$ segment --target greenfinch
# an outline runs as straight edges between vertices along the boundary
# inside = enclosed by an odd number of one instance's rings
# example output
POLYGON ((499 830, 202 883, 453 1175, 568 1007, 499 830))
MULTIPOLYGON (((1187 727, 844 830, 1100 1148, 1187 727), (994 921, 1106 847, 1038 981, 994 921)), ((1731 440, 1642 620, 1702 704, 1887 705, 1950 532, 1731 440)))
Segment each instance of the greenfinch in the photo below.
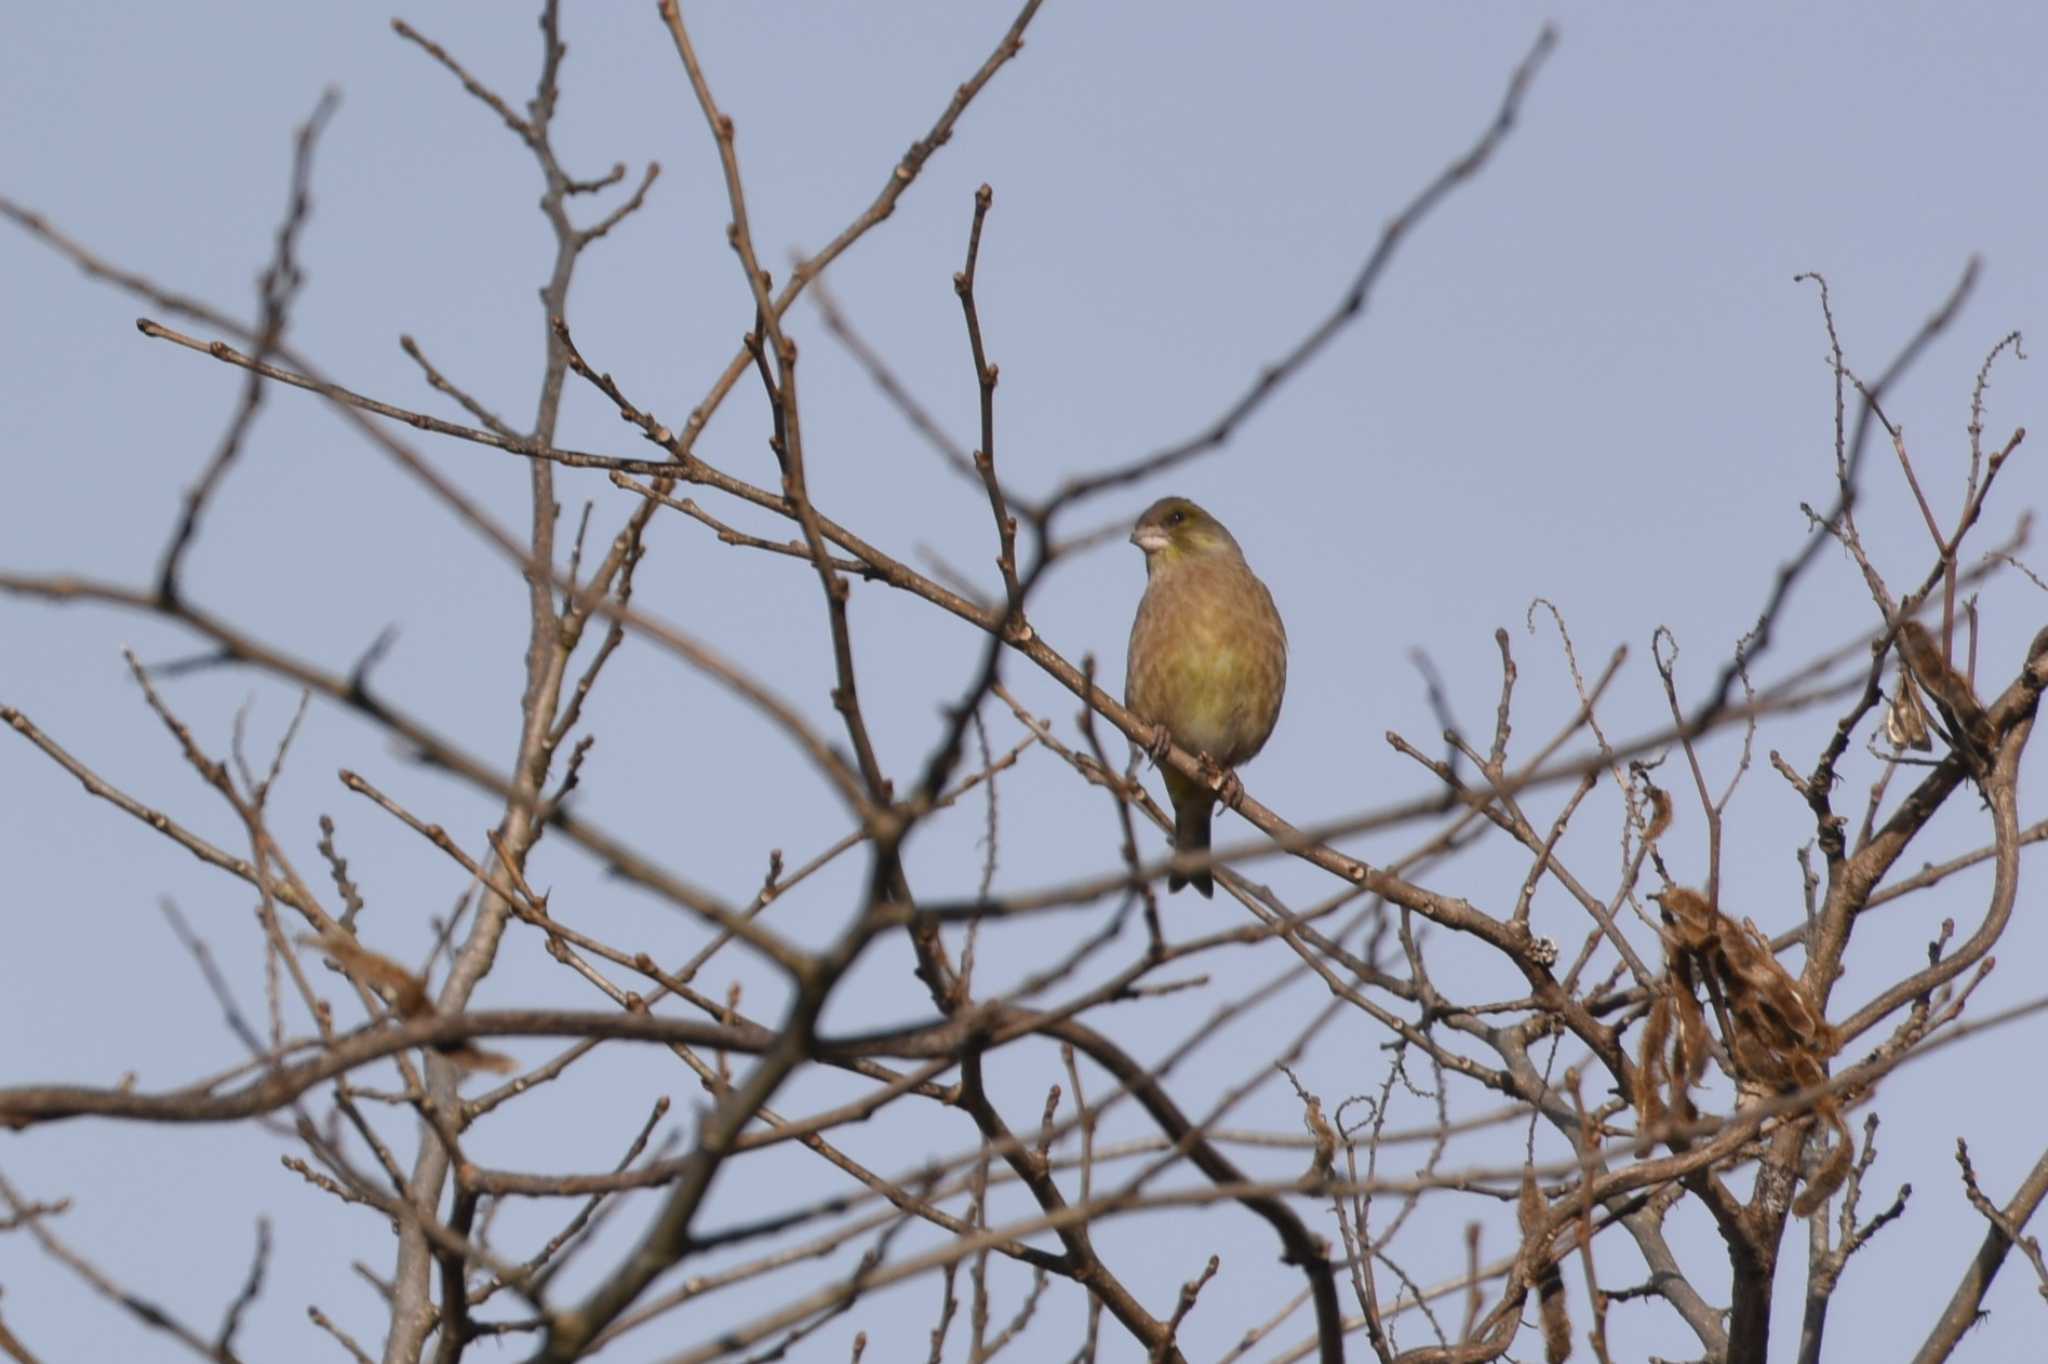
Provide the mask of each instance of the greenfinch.
MULTIPOLYGON (((1239 790, 1232 770, 1257 755, 1275 728, 1285 689, 1287 653, 1286 631, 1268 589, 1250 569, 1236 540, 1214 517, 1186 498, 1167 497, 1153 504, 1138 520, 1129 539, 1144 552, 1148 581, 1130 636, 1125 695, 1126 708, 1155 727, 1154 756, 1163 752, 1165 737, 1221 770, 1216 786, 1239 790)), ((1174 848, 1180 854, 1201 855, 1209 850, 1214 789, 1167 766, 1163 774, 1175 814, 1174 848)), ((1205 898, 1214 895, 1210 871, 1169 872, 1170 891, 1191 883, 1205 898)))

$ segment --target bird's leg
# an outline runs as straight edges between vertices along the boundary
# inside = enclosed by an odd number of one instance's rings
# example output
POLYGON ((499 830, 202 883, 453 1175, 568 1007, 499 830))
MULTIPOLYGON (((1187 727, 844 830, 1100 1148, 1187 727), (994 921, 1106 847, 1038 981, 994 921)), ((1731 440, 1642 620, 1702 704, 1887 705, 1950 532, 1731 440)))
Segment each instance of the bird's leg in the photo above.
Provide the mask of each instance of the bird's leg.
POLYGON ((1156 765, 1164 763, 1172 746, 1172 735, 1165 724, 1154 724, 1152 728, 1151 734, 1144 747, 1156 765))
POLYGON ((1199 755, 1205 783, 1215 792, 1220 803, 1233 810, 1237 808, 1244 795, 1244 790, 1241 781, 1233 769, 1224 768, 1210 755, 1205 752, 1199 755))

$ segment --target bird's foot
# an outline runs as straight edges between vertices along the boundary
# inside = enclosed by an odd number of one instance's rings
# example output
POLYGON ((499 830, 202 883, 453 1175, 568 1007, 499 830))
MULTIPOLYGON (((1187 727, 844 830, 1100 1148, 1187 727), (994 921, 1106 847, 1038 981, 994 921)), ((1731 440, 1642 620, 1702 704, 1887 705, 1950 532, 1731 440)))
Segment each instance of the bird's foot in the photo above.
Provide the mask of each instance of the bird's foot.
POLYGON ((1216 795, 1219 802, 1227 808, 1236 810, 1244 796, 1244 790, 1241 781, 1233 769, 1224 768, 1205 752, 1201 756, 1204 781, 1216 795))
POLYGON ((1149 738, 1144 745, 1145 750, 1156 764, 1164 763, 1173 743, 1171 733, 1164 724, 1154 724, 1149 738))

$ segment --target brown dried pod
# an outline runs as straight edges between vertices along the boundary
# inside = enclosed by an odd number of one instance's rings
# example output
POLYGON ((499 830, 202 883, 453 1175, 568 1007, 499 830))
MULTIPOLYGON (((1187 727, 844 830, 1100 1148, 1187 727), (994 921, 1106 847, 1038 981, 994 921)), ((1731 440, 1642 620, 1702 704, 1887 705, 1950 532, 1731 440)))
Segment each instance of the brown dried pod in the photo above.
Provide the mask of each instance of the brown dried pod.
MULTIPOLYGON (((1839 1035, 1802 984, 1779 963, 1763 933, 1748 919, 1738 925, 1694 890, 1674 886, 1655 896, 1665 919, 1667 969, 1645 1027, 1634 1097, 1645 1132, 1668 1110, 1690 1114, 1689 1088, 1702 1076, 1710 1045, 1696 986, 1704 982, 1725 1011, 1726 1050, 1737 1079, 1783 1092, 1819 1087, 1826 1081, 1826 1061, 1839 1050, 1839 1035), (1669 1062, 1662 1056, 1669 1036, 1669 1062)), ((1825 1202, 1845 1176, 1854 1147, 1833 1098, 1824 1096, 1814 1104, 1814 1113, 1842 1136, 1810 1181, 1794 1210, 1805 1216, 1825 1202)))
POLYGON ((1661 988, 1649 1011, 1640 1040, 1633 1099, 1638 1116, 1638 1154, 1646 1153, 1653 1141, 1653 1129, 1661 1123, 1666 1110, 1663 1094, 1670 1082, 1671 1072, 1666 1062, 1665 1048, 1670 1032, 1673 1007, 1668 985, 1661 988))
MULTIPOLYGON (((436 1014, 424 981, 399 962, 363 946, 356 938, 346 932, 332 931, 317 935, 306 935, 297 940, 328 955, 350 976, 377 994, 402 1018, 415 1019, 436 1014)), ((460 1070, 507 1074, 518 1068, 515 1058, 487 1050, 470 1041, 444 1043, 433 1048, 460 1070)))
POLYGON ((1931 751, 1932 745, 1925 709, 1909 669, 1899 669, 1893 695, 1887 704, 1884 714, 1884 724, 1887 736, 1895 748, 1926 752, 1931 751))
POLYGON ((1836 1034, 1802 986, 1779 963, 1762 934, 1750 922, 1737 926, 1722 916, 1719 947, 1722 982, 1736 1036, 1730 1039, 1731 1051, 1743 1076, 1781 1089, 1817 1083, 1824 1073, 1820 1063, 1835 1053, 1838 1045, 1836 1034))
POLYGON ((482 1072, 496 1074, 510 1074, 518 1069, 517 1059, 505 1054, 486 1050, 470 1041, 440 1045, 434 1049, 460 1070, 467 1072, 482 1072))
POLYGON ((345 932, 332 931, 316 935, 307 935, 297 939, 304 945, 315 948, 333 958, 346 974, 378 994, 399 1016, 410 1019, 432 1014, 434 1010, 424 982, 403 965, 362 945, 355 937, 345 932))
POLYGON ((1563 1364, 1572 1353, 1572 1333, 1567 1309, 1564 1283, 1556 1262, 1549 1250, 1549 1238, 1543 1235, 1545 1204, 1531 1171, 1525 1166, 1518 1201, 1518 1222, 1522 1236, 1527 1278, 1537 1291, 1541 1329, 1547 1364, 1563 1364))
POLYGON ((1544 1221, 1545 1203, 1535 1183, 1532 1169, 1525 1166, 1518 1194, 1517 1211, 1519 1229, 1526 1242, 1540 1233, 1544 1221))
POLYGON ((1716 921, 1720 916, 1702 894, 1689 888, 1673 886, 1650 897, 1659 905, 1670 934, 1683 951, 1697 954, 1706 952, 1714 943, 1717 935, 1716 921))
POLYGON ((1703 1076, 1711 1052, 1703 1010, 1689 985, 1674 995, 1677 1008, 1678 1027, 1673 1046, 1672 1069, 1677 1090, 1672 1105, 1687 1122, 1697 1116, 1689 1097, 1689 1091, 1703 1076))
POLYGON ((1651 814, 1644 836, 1644 843, 1656 843, 1671 826, 1673 814, 1673 802, 1669 793, 1651 783, 1644 777, 1645 789, 1651 808, 1651 814))
POLYGON ((1918 621, 1908 620, 1899 625, 1898 640, 1901 656, 1929 697, 1942 712, 1958 739, 1988 749, 1993 738, 1988 717, 1966 679, 1950 665, 1928 629, 1918 621))
POLYGON ((1834 1100, 1831 1096, 1816 1104, 1815 1113, 1829 1124, 1841 1140, 1829 1148, 1827 1155, 1808 1180, 1806 1188, 1793 1205, 1793 1211, 1802 1218, 1810 1217, 1823 1208, 1828 1200, 1842 1184, 1849 1172, 1854 1148, 1852 1136, 1834 1100))
POLYGON ((1633 1098, 1639 1119, 1638 1149, 1645 1152, 1655 1141, 1655 1131, 1668 1113, 1684 1124, 1698 1116, 1688 1093, 1703 1075, 1710 1051, 1704 1017, 1688 974, 1672 972, 1661 982, 1641 1039, 1633 1098))

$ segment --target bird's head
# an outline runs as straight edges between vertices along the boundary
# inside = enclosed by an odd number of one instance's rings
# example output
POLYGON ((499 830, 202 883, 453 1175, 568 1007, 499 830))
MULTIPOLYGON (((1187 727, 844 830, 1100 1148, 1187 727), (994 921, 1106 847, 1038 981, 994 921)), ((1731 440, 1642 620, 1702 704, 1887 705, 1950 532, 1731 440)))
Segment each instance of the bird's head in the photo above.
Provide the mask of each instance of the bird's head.
POLYGON ((1168 497, 1155 502, 1137 521, 1129 540, 1145 553, 1148 569, 1219 553, 1240 554, 1237 543, 1221 523, 1192 501, 1181 497, 1168 497))

